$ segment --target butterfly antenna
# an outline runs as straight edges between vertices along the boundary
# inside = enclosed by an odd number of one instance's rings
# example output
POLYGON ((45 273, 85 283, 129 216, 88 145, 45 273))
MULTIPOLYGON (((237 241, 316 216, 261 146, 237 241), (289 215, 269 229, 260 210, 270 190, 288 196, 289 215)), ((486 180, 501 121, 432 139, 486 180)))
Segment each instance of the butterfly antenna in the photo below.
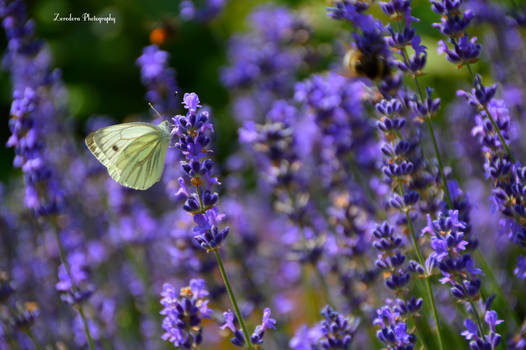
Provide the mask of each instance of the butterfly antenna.
POLYGON ((157 114, 159 118, 162 118, 162 116, 159 111, 155 108, 151 102, 148 102, 148 104, 153 111, 157 114))

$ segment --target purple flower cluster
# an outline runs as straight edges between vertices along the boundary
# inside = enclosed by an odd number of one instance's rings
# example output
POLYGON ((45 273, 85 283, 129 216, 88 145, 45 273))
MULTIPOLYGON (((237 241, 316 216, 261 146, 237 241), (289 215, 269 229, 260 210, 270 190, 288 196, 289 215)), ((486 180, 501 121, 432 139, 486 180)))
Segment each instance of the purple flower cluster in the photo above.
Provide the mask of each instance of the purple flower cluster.
POLYGON ((58 272, 59 281, 56 285, 57 290, 61 292, 61 296, 64 301, 70 304, 81 303, 90 297, 93 292, 93 287, 89 281, 89 267, 86 263, 86 256, 79 251, 75 251, 68 256, 69 272, 67 271, 67 267, 63 264, 60 265, 58 272))
MULTIPOLYGON (((271 316, 271 312, 270 308, 265 308, 263 312, 262 323, 256 326, 250 338, 252 344, 263 344, 263 339, 266 329, 276 329, 276 320, 270 317, 271 316)), ((219 328, 223 329, 227 329, 231 330, 234 335, 231 339, 231 343, 237 347, 244 348, 245 342, 242 330, 236 327, 236 319, 234 314, 229 310, 223 313, 225 323, 219 328)))
POLYGON ((178 139, 174 145, 181 153, 185 160, 180 162, 185 176, 190 182, 195 192, 189 190, 184 179, 180 177, 178 181, 180 185, 179 196, 186 198, 183 209, 192 214, 196 226, 194 228, 195 240, 204 250, 213 250, 220 246, 229 233, 229 228, 219 229, 219 224, 225 215, 219 214, 216 204, 219 198, 217 193, 211 191, 211 186, 219 184, 218 179, 211 174, 214 164, 208 156, 211 152, 210 147, 214 130, 207 110, 200 109, 199 98, 195 93, 184 93, 183 104, 188 111, 185 116, 178 115, 173 118, 175 126, 172 132, 178 139))
MULTIPOLYGON (((477 108, 479 112, 475 119, 475 125, 472 130, 472 134, 477 137, 485 157, 484 167, 487 178, 491 179, 494 186, 492 198, 497 207, 505 217, 505 225, 509 233, 510 239, 521 247, 526 247, 526 211, 524 210, 526 193, 523 189, 526 182, 526 171, 520 162, 515 162, 508 146, 511 122, 509 110, 503 100, 493 98, 496 92, 496 85, 485 87, 478 76, 475 81, 476 86, 471 93, 460 90, 457 94, 467 99, 469 103, 477 108)), ((518 278, 522 276, 521 272, 517 274, 518 278)))
POLYGON ((175 347, 179 347, 183 349, 193 349, 202 342, 202 327, 201 323, 203 318, 211 318, 212 310, 208 308, 208 301, 206 298, 209 293, 205 288, 205 282, 201 279, 192 279, 189 286, 182 288, 178 291, 172 284, 164 283, 161 302, 163 309, 160 314, 164 316, 162 326, 165 332, 161 339, 171 342, 175 347))
MULTIPOLYGON (((433 252, 426 261, 426 270, 431 271, 436 265, 442 274, 440 282, 449 285, 451 294, 458 300, 469 303, 475 318, 479 318, 475 303, 480 297, 481 279, 480 281, 481 270, 476 267, 470 254, 466 252, 469 243, 465 238, 464 230, 468 227, 466 223, 459 219, 459 213, 455 209, 447 212, 439 212, 435 221, 428 216, 428 224, 422 232, 431 236, 431 245, 433 252)), ((501 339, 500 335, 496 333, 495 326, 503 322, 497 319, 497 313, 493 310, 487 310, 484 317, 489 327, 490 334, 480 335, 484 331, 469 318, 464 323, 467 330, 462 333, 470 343, 471 349, 493 349, 497 347, 501 339)), ((486 310, 491 306, 492 297, 486 303, 486 310)))
POLYGON ((48 60, 39 56, 47 54, 43 51, 42 43, 34 38, 34 24, 26 19, 25 6, 22 1, 14 1, 8 3, 0 2, 0 16, 9 41, 8 52, 3 63, 12 73, 14 89, 10 114, 9 127, 12 134, 7 143, 7 147, 13 147, 16 154, 13 165, 23 170, 25 182, 25 205, 39 215, 49 215, 57 212, 62 201, 63 194, 50 166, 45 158, 45 142, 41 132, 46 129, 44 117, 46 114, 44 97, 42 90, 50 87, 54 78, 48 67, 48 60))
POLYGON ((378 269, 384 272, 385 285, 397 295, 401 295, 405 298, 394 301, 390 299, 386 300, 386 305, 377 310, 377 317, 373 323, 381 328, 377 333, 377 337, 385 344, 393 349, 398 349, 397 346, 406 346, 407 349, 411 349, 416 340, 414 332, 408 330, 407 321, 409 317, 416 317, 423 304, 422 298, 411 297, 407 302, 407 286, 410 280, 411 273, 416 272, 420 274, 424 273, 423 267, 415 261, 411 261, 404 267, 406 261, 406 257, 402 251, 403 243, 403 238, 395 234, 394 229, 386 223, 384 223, 376 228, 373 233, 375 238, 373 245, 380 253, 376 261, 376 265, 378 269))
POLYGON ((382 169, 383 174, 391 187, 392 195, 389 201, 389 205, 404 214, 398 222, 407 224, 407 215, 414 218, 415 212, 413 211, 421 198, 425 199, 420 205, 420 209, 424 212, 433 212, 438 205, 435 198, 438 192, 435 188, 436 183, 435 179, 425 168, 425 164, 419 146, 419 138, 412 136, 405 136, 407 117, 409 111, 403 100, 394 98, 390 100, 384 99, 376 105, 376 110, 382 117, 377 123, 377 128, 382 132, 384 141, 381 147, 384 158, 382 169))
POLYGON ((320 330, 322 335, 320 343, 322 349, 345 349, 349 348, 353 340, 359 323, 355 320, 348 319, 336 311, 328 305, 322 309, 321 314, 324 318, 320 324, 320 330))
POLYGON ((297 330, 295 336, 289 341, 289 347, 294 350, 308 350, 349 349, 354 339, 359 324, 358 320, 352 318, 346 317, 334 310, 331 306, 327 305, 322 309, 321 314, 324 319, 309 329, 308 325, 304 325, 297 330))
POLYGON ((360 166, 364 171, 374 168, 374 152, 376 145, 374 138, 374 128, 369 119, 365 118, 363 101, 365 93, 363 84, 349 79, 335 73, 320 75, 313 75, 310 79, 297 83, 295 87, 294 98, 300 105, 296 113, 297 127, 304 129, 297 132, 297 140, 302 143, 298 145, 298 151, 302 150, 304 155, 311 155, 316 145, 320 145, 320 170, 324 175, 322 179, 327 187, 335 186, 349 183, 349 179, 345 172, 348 166, 360 166), (309 127, 314 130, 309 145, 307 140, 302 141, 301 132, 309 127), (353 162, 349 162, 350 156, 354 156, 353 162))
MULTIPOLYGON (((0 306, 10 309, 10 315, 6 317, 4 314, 2 322, 6 318, 8 318, 4 321, 15 329, 24 331, 28 334, 32 334, 31 329, 35 321, 39 317, 40 310, 37 303, 33 302, 27 302, 22 305, 15 300, 16 294, 16 289, 14 283, 4 273, 0 271, 0 306)), ((7 325, 0 328, 0 339, 5 337, 7 335, 2 333, 11 331, 7 325)))
POLYGON ((469 318, 464 322, 465 330, 461 334, 469 341, 470 349, 477 350, 482 350, 486 349, 491 350, 496 349, 499 345, 501 341, 501 337, 496 330, 496 326, 504 322, 498 319, 497 313, 493 310, 485 311, 484 320, 488 328, 488 334, 480 334, 480 328, 469 318))
POLYGON ((187 21, 192 20, 196 20, 202 22, 209 21, 213 19, 221 13, 222 9, 226 6, 227 0, 206 0, 201 7, 197 8, 193 0, 182 0, 179 5, 180 12, 179 17, 187 21))
POLYGON ((160 49, 155 45, 151 45, 144 48, 142 54, 137 60, 137 64, 141 70, 141 78, 143 83, 147 89, 146 100, 150 102, 161 115, 166 118, 174 114, 179 103, 176 97, 177 87, 175 77, 175 71, 168 67, 168 61, 170 57, 169 53, 160 49))
POLYGON ((228 54, 229 65, 223 68, 221 75, 223 83, 226 87, 235 91, 234 112, 237 119, 241 121, 252 120, 261 121, 275 100, 292 96, 295 78, 306 59, 308 52, 304 46, 310 38, 310 32, 305 23, 285 8, 267 5, 258 7, 250 14, 249 21, 252 30, 248 34, 235 36, 230 39, 228 54))
POLYGON ((466 64, 470 64, 476 62, 480 56, 481 46, 477 41, 476 37, 471 38, 467 35, 466 30, 474 18, 474 14, 469 10, 462 10, 463 0, 440 0, 438 1, 431 1, 433 11, 441 15, 441 22, 432 25, 439 30, 443 35, 447 36, 451 49, 444 40, 439 41, 439 53, 445 53, 448 60, 453 63, 457 63, 460 67, 466 64))
POLYGON ((507 345, 507 349, 510 350, 522 350, 526 349, 526 323, 523 323, 519 331, 515 336, 510 338, 507 345))
POLYGON ((375 240, 372 245, 380 252, 375 263, 378 269, 384 271, 385 283, 386 287, 394 291, 401 290, 409 283, 411 275, 410 276, 411 271, 406 267, 404 269, 404 263, 406 262, 406 258, 401 249, 403 245, 403 238, 395 234, 394 229, 385 222, 377 227, 376 228, 373 233, 375 240))
POLYGON ((478 300, 482 280, 478 277, 481 273, 480 269, 476 268, 470 254, 466 252, 468 244, 464 234, 467 224, 459 219, 458 211, 454 210, 446 212, 438 212, 436 220, 432 220, 428 214, 428 224, 423 230, 423 234, 429 234, 431 238, 431 246, 434 252, 426 259, 426 267, 427 271, 431 271, 435 266, 438 267, 443 277, 440 280, 441 283, 450 285, 450 290, 453 296, 460 300, 467 301, 478 300))
MULTIPOLYGON (((480 76, 476 75, 473 82, 474 86, 470 92, 459 90, 456 95, 465 98, 470 105, 476 108, 478 114, 475 119, 475 125, 472 130, 472 134, 478 138, 485 159, 484 168, 487 177, 491 179, 494 187, 492 198, 498 208, 505 217, 504 224, 512 241, 522 247, 526 247, 526 234, 524 202, 523 197, 526 192, 522 191, 524 180, 521 163, 516 161, 509 147, 511 121, 508 108, 503 100, 496 99, 497 85, 485 86, 480 76)), ((468 9, 461 15, 463 1, 453 1, 445 0, 441 2, 432 2, 432 6, 435 12, 451 17, 456 26, 444 22, 440 28, 444 34, 444 28, 453 34, 445 34, 453 36, 465 31, 473 16, 468 9), (450 29, 458 27, 457 31, 450 29)), ((519 258, 519 265, 515 271, 516 276, 520 278, 524 277, 522 260, 519 258)), ((468 69, 471 62, 463 59, 462 64, 467 64, 468 69)), ((466 34, 461 38, 467 38, 466 34)))
POLYGON ((419 304, 413 300, 410 304, 400 300, 395 301, 387 300, 387 304, 376 310, 376 316, 372 323, 380 328, 377 332, 377 336, 388 349, 393 350, 412 350, 416 341, 416 337, 414 333, 410 331, 407 321, 408 317, 407 316, 416 311, 421 307, 421 300, 419 304))
MULTIPOLYGON (((192 92, 178 98, 174 69, 169 67, 171 51, 153 45, 145 47, 137 61, 147 98, 160 117, 172 123, 173 144, 169 147, 164 176, 166 188, 139 192, 125 189, 108 177, 103 168, 77 147, 76 119, 67 115, 65 88, 57 71, 50 70, 50 52, 44 43, 34 38, 34 23, 27 20, 22 0, 0 0, 0 14, 8 41, 4 62, 13 84, 9 146, 14 149, 14 164, 23 174, 24 184, 10 177, 0 191, 0 253, 0 348, 40 349, 55 346, 101 348, 217 348, 229 345, 245 349, 339 350, 381 348, 396 350, 466 348, 475 350, 526 349, 526 328, 517 318, 524 313, 519 279, 526 279, 526 211, 526 168, 518 156, 526 143, 521 137, 521 127, 526 121, 526 106, 523 101, 526 76, 518 69, 524 61, 521 5, 480 0, 431 0, 424 8, 409 0, 332 0, 329 16, 352 26, 339 46, 334 32, 318 19, 310 29, 308 11, 269 5, 256 7, 247 20, 249 31, 226 37, 221 29, 231 14, 217 17, 227 0, 179 1, 177 41, 184 42, 196 30, 229 45, 226 66, 218 71, 228 97, 218 111, 232 110, 240 123, 239 144, 228 140, 223 117, 213 123, 210 110, 192 92), (446 83, 457 84, 462 75, 452 75, 455 66, 464 67, 474 80, 472 91, 457 91, 458 101, 446 93, 437 98, 446 83), (454 66, 436 71, 436 53, 428 51, 429 36, 423 36, 434 27, 446 38, 437 47, 454 66), (484 84, 491 74, 504 88, 484 84), (181 21, 203 22, 216 17, 211 27, 181 21), (433 25, 428 21, 434 10, 441 18, 433 25), (473 67, 483 67, 484 75, 471 74, 473 67), (221 138, 215 156, 216 127, 221 138), (226 184, 220 192, 219 169, 226 184), (174 286, 190 279, 189 285, 180 289, 174 286), (499 227, 517 244, 509 244, 499 227), (343 56, 343 67, 333 58, 343 56), (467 35, 471 27, 479 38, 467 35), (421 82, 436 84, 435 91, 421 82), (227 312, 213 312, 208 305, 227 312), (489 53, 481 55, 482 43, 489 53), (57 293, 70 307, 59 302, 57 293)), ((89 132, 110 125, 111 118, 91 117, 85 128, 89 132)), ((190 49, 184 53, 189 59, 197 54, 190 49)))

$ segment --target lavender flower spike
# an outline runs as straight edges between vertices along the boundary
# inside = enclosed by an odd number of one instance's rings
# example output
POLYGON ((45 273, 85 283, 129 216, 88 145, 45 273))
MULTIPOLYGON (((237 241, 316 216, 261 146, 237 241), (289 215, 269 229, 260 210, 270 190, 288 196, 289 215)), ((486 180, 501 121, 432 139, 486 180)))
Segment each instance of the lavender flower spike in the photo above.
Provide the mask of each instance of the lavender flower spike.
POLYGON ((189 286, 182 288, 178 291, 169 283, 165 283, 163 287, 161 303, 164 307, 160 314, 164 315, 162 326, 165 331, 161 339, 171 342, 175 347, 179 347, 183 349, 193 349, 202 342, 202 331, 201 320, 204 318, 210 318, 212 310, 208 308, 208 301, 204 298, 209 294, 204 287, 204 281, 200 279, 192 279, 189 286))

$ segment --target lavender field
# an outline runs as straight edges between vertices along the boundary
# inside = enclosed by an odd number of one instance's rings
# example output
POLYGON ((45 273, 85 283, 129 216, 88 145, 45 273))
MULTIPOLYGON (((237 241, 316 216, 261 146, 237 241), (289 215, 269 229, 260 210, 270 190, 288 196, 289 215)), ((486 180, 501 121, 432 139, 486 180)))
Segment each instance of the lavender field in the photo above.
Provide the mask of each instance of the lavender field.
POLYGON ((322 350, 329 349, 526 350, 526 85, 526 2, 519 0, 248 0, 162 0, 152 3, 140 1, 0 0, 1 36, 0 108, 4 127, 0 130, 0 209, 0 349, 63 349, 209 349, 322 350))

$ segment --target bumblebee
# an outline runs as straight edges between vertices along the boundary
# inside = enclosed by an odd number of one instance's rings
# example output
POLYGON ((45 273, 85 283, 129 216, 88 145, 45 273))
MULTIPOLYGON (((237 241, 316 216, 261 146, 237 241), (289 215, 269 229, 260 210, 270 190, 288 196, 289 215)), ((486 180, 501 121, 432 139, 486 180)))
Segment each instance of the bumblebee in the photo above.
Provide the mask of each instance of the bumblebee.
POLYGON ((344 68, 351 76, 364 76, 373 80, 380 78, 381 79, 389 75, 391 72, 390 68, 386 60, 383 56, 376 54, 365 54, 356 48, 352 48, 345 54, 343 62, 344 68))

